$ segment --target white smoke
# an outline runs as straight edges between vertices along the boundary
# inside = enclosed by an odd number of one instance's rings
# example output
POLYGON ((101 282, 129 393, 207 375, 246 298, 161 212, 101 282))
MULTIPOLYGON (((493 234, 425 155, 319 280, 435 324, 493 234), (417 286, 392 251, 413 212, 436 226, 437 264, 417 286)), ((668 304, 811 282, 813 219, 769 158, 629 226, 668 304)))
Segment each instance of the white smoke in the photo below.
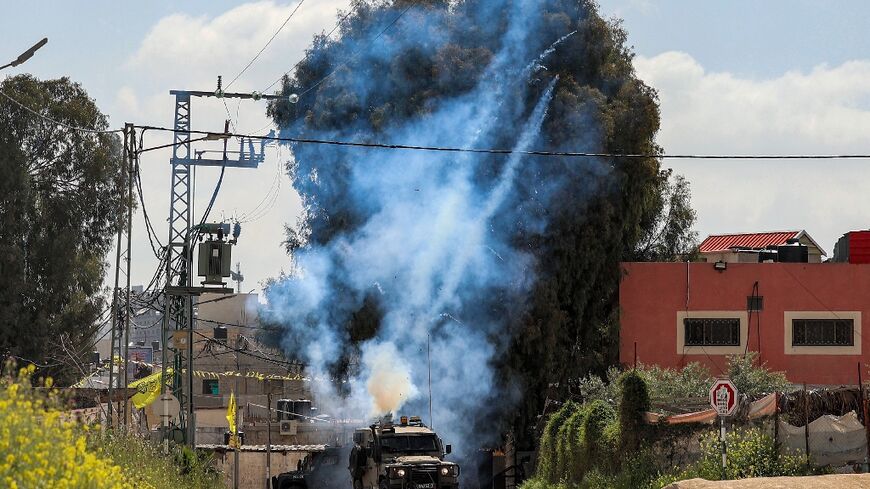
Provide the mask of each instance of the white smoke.
MULTIPOLYGON (((518 211, 516 184, 519 172, 529 160, 517 152, 536 148, 558 78, 548 78, 545 88, 528 83, 529 71, 573 33, 530 51, 539 20, 535 0, 492 0, 481 5, 508 10, 508 24, 498 48, 475 88, 463 94, 441 100, 429 114, 387 129, 383 140, 462 147, 491 147, 507 133, 515 134, 512 154, 495 159, 473 154, 379 151, 353 153, 348 178, 349 192, 329 196, 349 202, 364 216, 363 224, 322 246, 308 245, 293 256, 302 274, 272 286, 267 292, 272 320, 286 326, 285 346, 305 359, 313 377, 328 377, 329 368, 340 356, 349 342, 345 326, 367 297, 375 298, 382 320, 375 337, 360 344, 359 364, 352 366, 346 392, 338 392, 330 382, 313 382, 317 402, 336 415, 356 418, 392 412, 425 416, 428 411, 428 342, 431 337, 431 376, 435 427, 446 442, 455 444, 460 457, 472 455, 489 433, 470 433, 468 418, 488 411, 494 398, 511 394, 495 390, 493 362, 511 339, 508 313, 516 304, 493 308, 493 297, 525 297, 534 281, 534 257, 509 241, 517 221, 528 227, 535 218, 518 211), (513 96, 528 92, 536 103, 530 112, 513 96), (481 181, 481 171, 491 172, 481 181)), ((311 181, 301 182, 325 193, 324 172, 348 159, 348 154, 321 147, 302 154, 296 149, 300 167, 310 168, 311 181)), ((326 136, 358 139, 370 136, 370 129, 349 123, 348 131, 326 136)), ((362 101, 374 85, 363 72, 355 83, 362 101)), ((284 135, 298 136, 299 127, 283 128, 284 135)), ((410 25, 415 32, 428 32, 425 26, 410 25)), ((510 405, 514 400, 504 396, 498 402, 510 405)), ((395 55, 391 52, 369 54, 374 57, 395 55)), ((426 39, 412 38, 408 42, 422 44, 426 39)), ((539 199, 546 204, 543 188, 539 199)), ((425 19, 425 14, 407 18, 425 19)))

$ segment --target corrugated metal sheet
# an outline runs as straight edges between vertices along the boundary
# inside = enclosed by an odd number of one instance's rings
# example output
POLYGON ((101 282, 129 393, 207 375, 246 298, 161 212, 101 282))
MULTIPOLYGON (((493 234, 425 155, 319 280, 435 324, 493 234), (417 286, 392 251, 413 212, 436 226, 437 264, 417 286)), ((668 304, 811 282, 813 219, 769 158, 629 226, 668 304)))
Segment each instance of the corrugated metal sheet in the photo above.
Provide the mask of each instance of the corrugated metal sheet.
MULTIPOLYGON (((326 450, 327 445, 280 445, 276 444, 271 446, 271 451, 280 452, 322 452, 326 450)), ((228 445, 216 444, 197 444, 195 448, 199 449, 219 451, 233 451, 232 447, 228 445)), ((266 452, 266 445, 243 445, 239 448, 241 452, 266 452)))
POLYGON ((726 251, 736 247, 758 249, 762 249, 772 245, 778 246, 786 244, 789 239, 797 237, 801 231, 785 231, 783 232, 719 235, 712 235, 706 238, 699 247, 700 253, 717 252, 726 251))
POLYGON ((848 260, 849 263, 858 264, 866 264, 870 263, 870 231, 853 231, 849 233, 848 260))

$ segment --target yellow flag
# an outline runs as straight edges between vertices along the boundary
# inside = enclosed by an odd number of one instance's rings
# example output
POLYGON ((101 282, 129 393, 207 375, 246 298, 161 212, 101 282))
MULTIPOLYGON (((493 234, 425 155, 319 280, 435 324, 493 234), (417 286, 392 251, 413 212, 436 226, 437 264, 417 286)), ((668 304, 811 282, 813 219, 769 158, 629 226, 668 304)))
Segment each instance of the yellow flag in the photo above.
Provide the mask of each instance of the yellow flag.
MULTIPOLYGON (((132 396, 131 400, 136 408, 140 409, 151 404, 159 397, 161 390, 161 381, 162 372, 158 372, 141 379, 135 381, 129 384, 128 387, 137 389, 137 393, 132 396)), ((167 380, 172 374, 172 368, 167 368, 167 380)))
POLYGON ((230 445, 236 446, 237 433, 236 418, 236 401, 234 396, 234 392, 231 392, 231 396, 228 405, 227 413, 226 417, 228 421, 228 425, 231 436, 230 445))

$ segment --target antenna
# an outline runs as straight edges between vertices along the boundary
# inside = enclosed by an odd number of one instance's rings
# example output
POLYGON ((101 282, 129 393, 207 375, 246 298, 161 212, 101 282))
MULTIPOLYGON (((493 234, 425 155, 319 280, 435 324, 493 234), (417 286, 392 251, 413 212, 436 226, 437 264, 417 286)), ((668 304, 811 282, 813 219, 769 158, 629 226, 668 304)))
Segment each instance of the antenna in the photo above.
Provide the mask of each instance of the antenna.
POLYGON ((429 403, 430 428, 434 429, 434 422, 432 412, 432 397, 431 374, 431 364, 430 341, 431 337, 430 333, 427 333, 427 354, 428 376, 429 403))
POLYGON ((230 272, 232 280, 236 281, 237 285, 237 293, 241 293, 241 284, 244 280, 244 276, 241 273, 240 267, 240 263, 238 261, 236 264, 236 270, 230 272))

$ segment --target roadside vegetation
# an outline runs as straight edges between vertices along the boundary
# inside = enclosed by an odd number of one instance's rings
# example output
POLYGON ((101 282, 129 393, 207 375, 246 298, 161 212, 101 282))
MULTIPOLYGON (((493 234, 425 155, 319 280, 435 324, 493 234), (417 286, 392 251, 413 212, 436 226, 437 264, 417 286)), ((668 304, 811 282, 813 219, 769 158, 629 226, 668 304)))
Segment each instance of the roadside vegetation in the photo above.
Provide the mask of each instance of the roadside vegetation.
MULTIPOLYGON (((720 443, 716 429, 700 425, 650 425, 645 422, 643 413, 654 410, 652 399, 668 396, 672 399, 695 398, 705 395, 712 381, 710 371, 698 364, 690 364, 680 370, 641 366, 624 372, 611 368, 606 380, 595 377, 584 378, 580 383, 581 400, 568 401, 550 417, 542 433, 536 475, 523 485, 523 489, 662 488, 675 481, 698 477, 710 480, 722 480, 720 443), (670 444, 680 444, 693 434, 700 437, 700 453, 695 462, 681 467, 669 466, 666 455, 670 444)), ((748 426, 732 430, 727 437, 728 445, 726 479, 768 476, 806 475, 819 472, 816 468, 808 467, 802 457, 779 453, 773 439, 760 428, 748 426)), ((741 390, 752 397, 783 389, 788 385, 783 375, 756 364, 752 355, 729 358, 728 372, 741 390)))
MULTIPOLYGON (((693 361, 679 370, 639 364, 635 371, 643 378, 652 401, 682 400, 703 398, 705 403, 710 387, 715 378, 708 368, 693 361)), ((759 364, 756 352, 749 352, 745 355, 730 356, 725 370, 727 375, 735 385, 739 392, 753 398, 774 392, 786 390, 789 385, 784 373, 769 370, 763 363, 759 364)), ((618 367, 610 367, 604 379, 593 374, 580 379, 577 384, 581 400, 587 402, 598 399, 615 405, 621 396, 621 385, 618 379, 624 374, 618 367)))
POLYGON ((202 489, 223 487, 220 477, 209 468, 209 461, 189 451, 176 451, 168 457, 163 455, 157 447, 145 440, 126 433, 102 431, 100 426, 83 424, 73 420, 63 409, 63 393, 54 388, 51 378, 33 379, 33 365, 20 370, 17 376, 0 379, 0 454, 0 487, 14 489, 19 488, 50 487, 54 489, 86 488, 91 489, 202 489))

